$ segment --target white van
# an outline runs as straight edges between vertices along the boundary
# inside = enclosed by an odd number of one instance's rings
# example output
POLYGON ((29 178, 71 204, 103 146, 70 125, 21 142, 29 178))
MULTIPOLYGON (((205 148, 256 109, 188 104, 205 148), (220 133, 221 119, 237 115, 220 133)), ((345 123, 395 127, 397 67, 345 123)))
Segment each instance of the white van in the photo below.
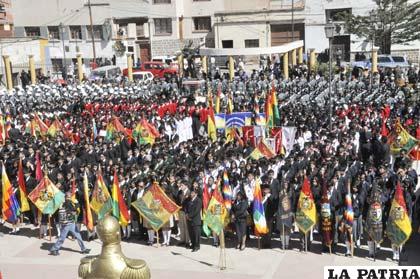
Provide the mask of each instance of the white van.
POLYGON ((109 79, 113 79, 119 76, 121 76, 121 72, 122 74, 120 67, 111 65, 107 66, 99 67, 91 71, 90 78, 91 80, 104 79, 104 78, 109 79))
POLYGON ((147 71, 139 71, 137 72, 133 72, 133 79, 136 81, 140 81, 145 83, 149 83, 150 82, 154 79, 154 75, 151 72, 147 71))

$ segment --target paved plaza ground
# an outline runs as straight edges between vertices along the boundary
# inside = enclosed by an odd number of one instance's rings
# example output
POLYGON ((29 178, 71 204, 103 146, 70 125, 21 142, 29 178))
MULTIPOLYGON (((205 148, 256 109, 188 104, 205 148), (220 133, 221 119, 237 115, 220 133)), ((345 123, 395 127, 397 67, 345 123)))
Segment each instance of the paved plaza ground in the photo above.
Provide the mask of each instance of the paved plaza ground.
MULTIPOLYGON (((193 253, 185 248, 176 246, 164 247, 150 247, 139 241, 127 242, 122 242, 123 251, 128 257, 145 259, 151 270, 152 278, 165 278, 206 279, 229 278, 234 279, 245 278, 323 278, 323 266, 336 265, 344 265, 348 266, 361 265, 367 266, 372 265, 397 265, 391 261, 392 254, 386 243, 379 253, 378 259, 374 261, 367 258, 367 247, 363 244, 361 250, 357 249, 356 254, 353 258, 348 258, 343 255, 345 251, 344 247, 339 247, 336 254, 330 255, 321 253, 322 248, 316 236, 310 253, 299 252, 297 235, 293 239, 293 249, 285 252, 280 249, 280 242, 276 238, 272 241, 273 249, 257 249, 257 241, 253 240, 249 243, 251 247, 242 252, 231 247, 226 250, 227 254, 227 270, 221 271, 219 267, 219 258, 220 250, 210 245, 211 241, 204 238, 200 251, 193 253)), ((76 279, 79 261, 85 255, 81 255, 76 241, 66 240, 58 257, 49 256, 48 251, 55 239, 51 242, 37 238, 38 230, 26 226, 19 235, 9 235, 6 228, 0 226, 0 270, 4 279, 38 278, 47 279, 76 279)), ((414 234, 407 246, 404 265, 420 265, 419 234, 414 234)), ((85 244, 92 249, 91 255, 99 254, 102 245, 98 239, 85 244)), ((177 240, 173 240, 174 245, 177 240)))

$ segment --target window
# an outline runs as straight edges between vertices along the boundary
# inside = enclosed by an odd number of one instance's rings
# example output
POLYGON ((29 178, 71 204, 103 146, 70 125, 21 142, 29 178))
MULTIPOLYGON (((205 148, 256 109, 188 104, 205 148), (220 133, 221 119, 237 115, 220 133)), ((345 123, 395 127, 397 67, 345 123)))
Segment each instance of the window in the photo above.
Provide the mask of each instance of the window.
POLYGON ((153 0, 153 4, 171 4, 171 0, 153 0))
POLYGON ((193 18, 194 27, 194 31, 210 31, 211 29, 211 18, 209 17, 197 17, 193 18))
POLYGON ((394 61, 395 62, 405 62, 405 61, 404 57, 400 56, 392 56, 392 58, 394 61))
POLYGON ((75 39, 80 39, 80 40, 82 39, 81 26, 70 26, 70 39, 77 40, 75 39))
POLYGON ((25 27, 25 32, 27 37, 40 37, 40 28, 38 27, 25 27))
MULTIPOLYGON (((97 39, 101 40, 102 38, 102 26, 100 25, 95 25, 97 26, 93 26, 94 39, 96 40, 97 39)), ((87 32, 87 38, 91 40, 91 26, 86 26, 87 32)))
POLYGON ((50 26, 48 27, 49 39, 59 40, 60 38, 60 34, 59 27, 57 26, 50 26))
POLYGON ((328 22, 330 18, 333 21, 341 21, 340 18, 340 14, 348 13, 350 14, 352 13, 352 9, 350 8, 346 9, 333 9, 325 10, 326 14, 327 23, 328 22))
POLYGON ((154 19, 155 29, 155 34, 159 35, 164 34, 171 34, 172 32, 172 22, 171 18, 157 18, 159 19, 154 19))
POLYGON ((249 40, 245 40, 245 48, 258 48, 259 46, 259 39, 247 39, 249 40))
POLYGON ((233 48, 233 40, 222 40, 222 48, 233 48))

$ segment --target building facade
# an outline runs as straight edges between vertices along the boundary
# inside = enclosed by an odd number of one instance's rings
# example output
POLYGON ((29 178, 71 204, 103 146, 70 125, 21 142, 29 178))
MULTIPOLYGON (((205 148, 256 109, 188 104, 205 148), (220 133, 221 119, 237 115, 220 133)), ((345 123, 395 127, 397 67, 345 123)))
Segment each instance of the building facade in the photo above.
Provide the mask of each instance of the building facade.
POLYGON ((81 53, 86 60, 91 60, 94 56, 90 24, 89 3, 91 8, 93 23, 93 33, 96 57, 98 61, 110 60, 123 67, 126 62, 126 54, 132 54, 135 60, 147 61, 155 56, 174 55, 187 45, 213 47, 215 45, 213 25, 215 11, 222 9, 223 0, 152 0, 144 1, 93 0, 89 1, 83 0, 39 0, 35 1, 15 0, 13 7, 15 22, 15 35, 19 37, 40 37, 49 39, 49 51, 48 55, 52 64, 57 65, 61 64, 65 55, 67 63, 74 62, 78 53, 81 53))
POLYGON ((15 36, 20 37, 40 37, 49 39, 47 58, 55 65, 60 65, 65 57, 67 62, 75 61, 77 53, 81 53, 86 60, 90 60, 94 57, 92 34, 94 39, 96 57, 99 61, 110 60, 119 65, 124 66, 126 62, 126 54, 132 54, 135 60, 147 61, 156 56, 174 55, 187 45, 215 48, 239 48, 276 46, 295 40, 304 40, 306 52, 313 48, 318 54, 328 49, 329 42, 325 35, 324 26, 331 19, 338 26, 333 42, 333 55, 341 57, 342 61, 351 61, 357 51, 369 52, 372 46, 369 41, 346 33, 342 23, 338 21, 337 13, 345 11, 362 15, 374 8, 374 0, 217 0, 51 0, 14 0, 12 8, 15 36), (93 33, 90 27, 90 18, 89 5, 92 13, 93 33))
POLYGON ((11 0, 0 0, 0 38, 11 37, 13 36, 13 18, 11 10, 11 0))

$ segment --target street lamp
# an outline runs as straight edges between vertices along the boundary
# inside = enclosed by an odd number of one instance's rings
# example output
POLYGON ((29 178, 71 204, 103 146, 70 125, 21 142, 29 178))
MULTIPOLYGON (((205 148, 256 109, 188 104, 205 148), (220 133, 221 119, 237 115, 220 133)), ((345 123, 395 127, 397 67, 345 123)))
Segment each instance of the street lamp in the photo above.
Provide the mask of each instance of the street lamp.
POLYGON ((332 41, 334 37, 334 31, 335 27, 331 20, 332 19, 330 19, 324 28, 326 37, 329 39, 329 126, 330 132, 332 129, 332 91, 331 87, 332 79, 332 41))

